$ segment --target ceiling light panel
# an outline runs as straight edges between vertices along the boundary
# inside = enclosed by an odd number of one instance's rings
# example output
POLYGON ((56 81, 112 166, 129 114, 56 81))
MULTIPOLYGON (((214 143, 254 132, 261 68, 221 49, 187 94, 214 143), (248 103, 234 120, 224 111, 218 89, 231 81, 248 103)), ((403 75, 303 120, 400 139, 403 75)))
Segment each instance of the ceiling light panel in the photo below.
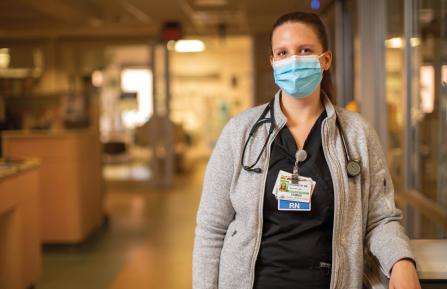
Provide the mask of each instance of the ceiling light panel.
POLYGON ((205 7, 209 7, 224 6, 229 4, 229 1, 227 0, 194 0, 194 5, 199 6, 205 7))

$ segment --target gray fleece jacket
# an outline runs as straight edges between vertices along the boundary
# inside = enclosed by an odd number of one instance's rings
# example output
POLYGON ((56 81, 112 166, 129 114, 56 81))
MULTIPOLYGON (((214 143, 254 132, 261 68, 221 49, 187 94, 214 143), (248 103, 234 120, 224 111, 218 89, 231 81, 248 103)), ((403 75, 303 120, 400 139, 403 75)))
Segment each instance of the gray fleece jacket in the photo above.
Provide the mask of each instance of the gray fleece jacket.
MULTIPOLYGON (((410 249, 408 238, 399 222, 401 215, 400 211, 395 207, 393 186, 382 149, 374 129, 358 114, 336 107, 325 96, 324 103, 327 115, 322 125, 322 137, 323 149, 332 177, 334 188, 334 214, 331 289, 358 289, 362 287, 364 254, 368 249, 378 260, 383 273, 388 276, 394 263, 403 258, 414 258, 410 249), (345 132, 348 144, 353 158, 361 160, 362 174, 354 178, 348 178, 346 170, 346 160, 341 138, 336 127, 336 118, 337 114, 345 132)), ((240 161, 244 144, 250 130, 267 104, 254 107, 232 118, 224 128, 217 142, 207 166, 197 218, 193 256, 193 289, 249 289, 253 288, 255 264, 261 240, 263 224, 263 203, 265 183, 269 162, 270 144, 287 121, 280 107, 280 92, 275 95, 274 106, 274 114, 277 126, 258 164, 263 169, 261 174, 243 170, 240 161)), ((245 156, 245 164, 251 164, 258 155, 268 134, 268 125, 263 125, 257 130, 249 144, 245 156)))

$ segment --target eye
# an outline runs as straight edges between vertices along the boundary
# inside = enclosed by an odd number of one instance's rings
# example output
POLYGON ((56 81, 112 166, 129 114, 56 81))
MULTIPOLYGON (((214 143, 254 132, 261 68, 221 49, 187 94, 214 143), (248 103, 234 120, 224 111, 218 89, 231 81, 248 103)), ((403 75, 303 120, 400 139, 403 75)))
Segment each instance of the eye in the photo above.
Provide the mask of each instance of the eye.
POLYGON ((287 53, 285 50, 280 50, 276 52, 276 56, 281 57, 285 56, 287 53))
POLYGON ((299 50, 299 54, 310 54, 314 51, 312 49, 308 48, 302 48, 300 49, 299 50))

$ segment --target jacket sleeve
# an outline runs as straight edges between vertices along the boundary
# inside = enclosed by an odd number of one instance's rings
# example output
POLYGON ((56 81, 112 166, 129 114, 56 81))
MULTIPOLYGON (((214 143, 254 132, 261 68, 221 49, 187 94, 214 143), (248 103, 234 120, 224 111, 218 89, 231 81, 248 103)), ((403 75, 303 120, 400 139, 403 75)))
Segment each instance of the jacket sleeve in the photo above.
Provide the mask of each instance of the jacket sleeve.
POLYGON ((386 160, 377 135, 374 129, 369 128, 368 139, 369 161, 370 178, 369 183, 369 195, 368 212, 366 232, 366 242, 369 250, 378 260, 384 274, 389 278, 392 267, 399 259, 408 258, 414 261, 414 257, 409 244, 409 240, 400 223, 402 216, 401 211, 395 207, 394 190, 392 180, 386 164, 386 160))
POLYGON ((224 239, 227 229, 235 214, 229 196, 233 175, 235 161, 231 144, 231 127, 232 121, 230 121, 224 128, 215 146, 210 158, 206 169, 201 198, 197 215, 197 220, 193 253, 193 289, 218 289, 218 277, 220 257, 224 239))

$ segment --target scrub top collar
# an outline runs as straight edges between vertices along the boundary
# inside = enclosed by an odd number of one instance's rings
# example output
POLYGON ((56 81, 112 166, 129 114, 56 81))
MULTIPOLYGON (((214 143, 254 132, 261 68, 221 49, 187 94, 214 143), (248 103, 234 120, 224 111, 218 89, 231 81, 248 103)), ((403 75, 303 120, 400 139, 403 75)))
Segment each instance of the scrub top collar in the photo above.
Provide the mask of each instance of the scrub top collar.
MULTIPOLYGON (((274 97, 274 116, 278 127, 282 127, 287 121, 287 119, 283 112, 282 112, 280 103, 281 95, 281 90, 278 90, 274 97)), ((328 95, 322 90, 321 90, 323 102, 327 115, 326 119, 335 127, 335 121, 336 115, 334 106, 329 99, 328 95)))

